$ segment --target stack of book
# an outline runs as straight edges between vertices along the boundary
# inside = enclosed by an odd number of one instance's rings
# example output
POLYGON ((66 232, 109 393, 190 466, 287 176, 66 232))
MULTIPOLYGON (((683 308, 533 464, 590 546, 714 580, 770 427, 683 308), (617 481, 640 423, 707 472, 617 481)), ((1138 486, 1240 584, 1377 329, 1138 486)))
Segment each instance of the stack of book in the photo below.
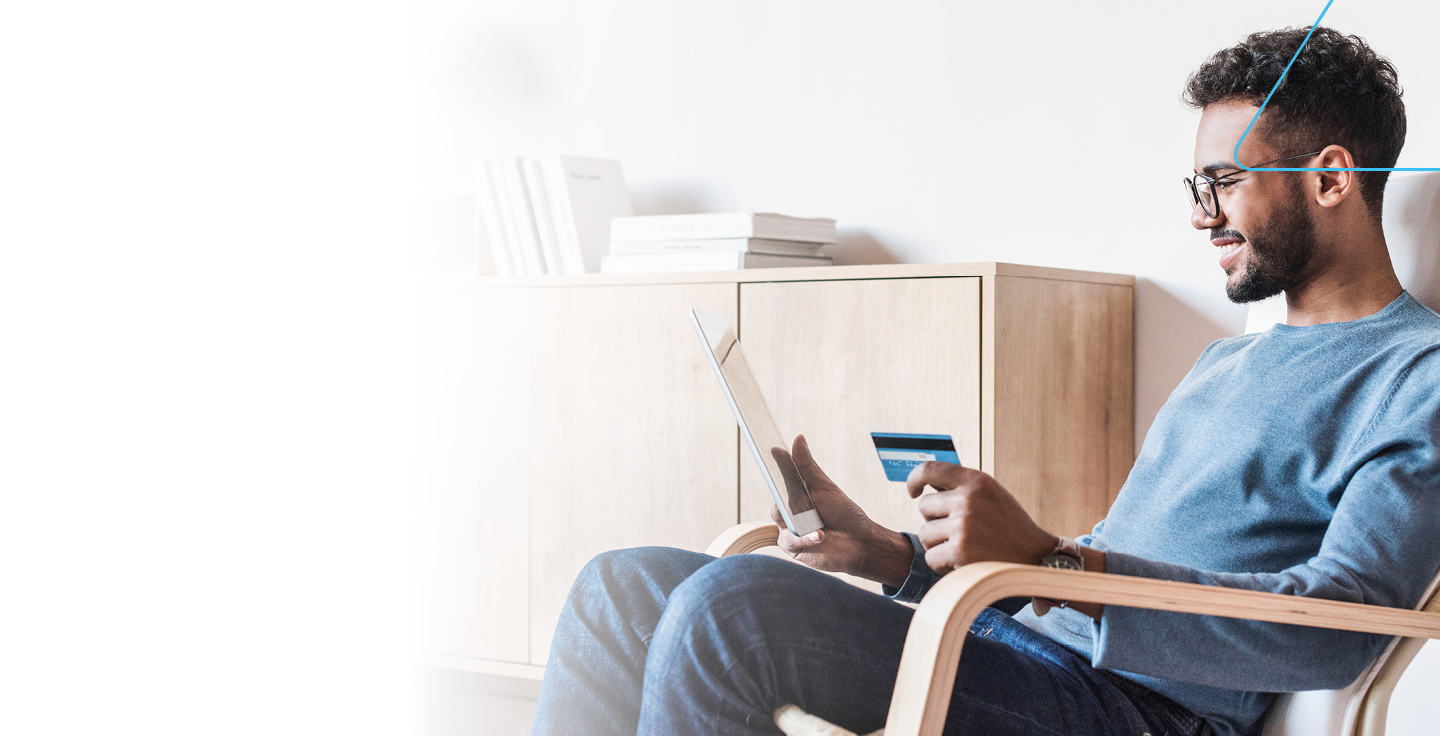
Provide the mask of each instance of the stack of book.
POLYGON ((544 159, 523 158, 486 161, 478 178, 478 212, 499 275, 579 274, 598 271, 608 242, 611 217, 631 215, 631 204, 619 161, 553 155, 544 159))
POLYGON ((601 273, 647 273, 734 270, 746 268, 784 267, 831 265, 832 257, 820 254, 823 246, 838 242, 835 221, 831 219, 805 219, 767 213, 717 213, 706 214, 616 217, 611 222, 609 252, 602 261, 601 273))

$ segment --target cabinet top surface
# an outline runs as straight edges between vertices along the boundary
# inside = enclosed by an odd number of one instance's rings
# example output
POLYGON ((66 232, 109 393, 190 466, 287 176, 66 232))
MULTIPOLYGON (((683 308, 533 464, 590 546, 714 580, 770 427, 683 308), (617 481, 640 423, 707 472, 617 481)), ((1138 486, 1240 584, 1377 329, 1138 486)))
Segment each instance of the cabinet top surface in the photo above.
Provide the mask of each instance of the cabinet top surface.
POLYGON ((512 277, 478 276, 467 274, 426 274, 424 280, 427 284, 443 288, 515 288, 673 284, 783 282, 868 279, 1008 276, 1031 278, 1134 286, 1135 276, 993 262, 971 263, 858 265, 792 268, 770 268, 715 272, 641 274, 594 274, 512 277))

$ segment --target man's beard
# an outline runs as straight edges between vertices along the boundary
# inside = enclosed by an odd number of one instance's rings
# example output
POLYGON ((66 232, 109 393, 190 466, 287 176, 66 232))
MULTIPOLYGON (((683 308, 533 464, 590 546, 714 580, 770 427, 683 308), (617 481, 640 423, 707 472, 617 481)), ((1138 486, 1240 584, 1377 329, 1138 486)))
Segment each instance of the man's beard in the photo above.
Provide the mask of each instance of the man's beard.
POLYGON ((1227 282, 1226 290, 1228 298, 1235 303, 1251 303, 1276 295, 1296 285, 1304 275, 1313 255, 1315 236, 1314 221, 1305 207, 1305 201, 1300 187, 1294 186, 1291 201, 1280 206, 1264 224, 1253 228, 1251 237, 1246 238, 1251 255, 1242 267, 1244 271, 1238 281, 1227 282))

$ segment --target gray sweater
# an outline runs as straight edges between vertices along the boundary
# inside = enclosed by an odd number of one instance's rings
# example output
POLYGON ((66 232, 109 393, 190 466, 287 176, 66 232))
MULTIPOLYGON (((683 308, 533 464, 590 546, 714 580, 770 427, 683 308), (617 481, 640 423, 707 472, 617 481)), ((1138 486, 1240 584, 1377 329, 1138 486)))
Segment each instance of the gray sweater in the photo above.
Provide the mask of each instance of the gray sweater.
MULTIPOLYGON (((1440 566, 1440 316, 1404 293, 1380 312, 1359 320, 1302 327, 1278 325, 1265 332, 1221 340, 1208 347, 1156 417, 1134 467, 1107 518, 1079 542, 1107 552, 1107 572, 1394 607, 1414 608, 1440 566)), ((1107 605, 1100 623, 1072 610, 1056 609, 1040 618, 1027 607, 1015 618, 1088 658, 1096 667, 1122 672, 1207 719, 1219 734, 1258 734, 1258 722, 1276 692, 1343 688, 1388 645, 1388 637, 1107 605)), ((895 597, 917 600, 931 582, 921 570, 895 597)))

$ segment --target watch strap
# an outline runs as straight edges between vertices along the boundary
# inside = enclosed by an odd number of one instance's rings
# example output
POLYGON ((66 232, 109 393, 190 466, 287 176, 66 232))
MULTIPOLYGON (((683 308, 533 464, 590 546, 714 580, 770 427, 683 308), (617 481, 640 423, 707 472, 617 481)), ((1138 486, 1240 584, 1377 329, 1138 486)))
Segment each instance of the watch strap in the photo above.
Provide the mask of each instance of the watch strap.
MULTIPOLYGON (((1063 555, 1074 559, 1080 571, 1084 571, 1084 558, 1079 544, 1072 539, 1059 536, 1056 547, 1043 559, 1048 559, 1057 555, 1063 555)), ((1043 616, 1052 608, 1067 608, 1070 601, 1061 601, 1044 597, 1036 596, 1032 598, 1032 608, 1037 616, 1043 616)))

